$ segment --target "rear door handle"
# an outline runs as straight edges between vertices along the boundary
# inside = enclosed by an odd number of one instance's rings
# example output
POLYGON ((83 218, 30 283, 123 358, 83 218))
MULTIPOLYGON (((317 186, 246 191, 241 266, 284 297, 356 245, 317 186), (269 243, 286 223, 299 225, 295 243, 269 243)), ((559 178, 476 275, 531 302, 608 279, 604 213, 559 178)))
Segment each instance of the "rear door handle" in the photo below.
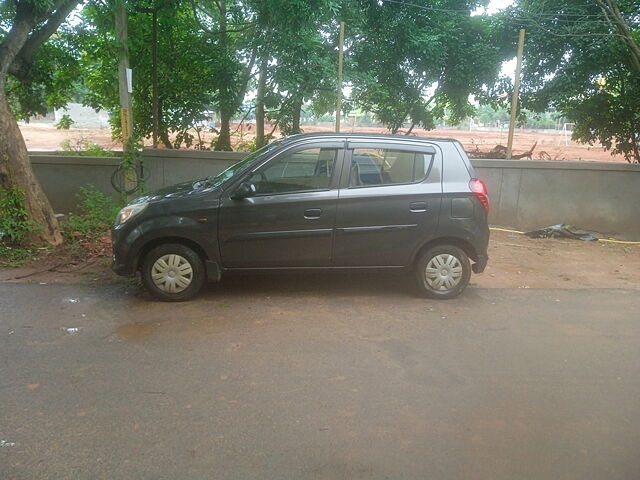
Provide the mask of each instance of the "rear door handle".
POLYGON ((307 219, 319 219, 322 213, 322 210, 318 208, 312 208, 310 209, 306 209, 304 212, 304 218, 307 219))
POLYGON ((410 211, 418 213, 422 212, 426 212, 427 208, 427 202, 421 201, 417 202, 414 202, 410 203, 410 211))

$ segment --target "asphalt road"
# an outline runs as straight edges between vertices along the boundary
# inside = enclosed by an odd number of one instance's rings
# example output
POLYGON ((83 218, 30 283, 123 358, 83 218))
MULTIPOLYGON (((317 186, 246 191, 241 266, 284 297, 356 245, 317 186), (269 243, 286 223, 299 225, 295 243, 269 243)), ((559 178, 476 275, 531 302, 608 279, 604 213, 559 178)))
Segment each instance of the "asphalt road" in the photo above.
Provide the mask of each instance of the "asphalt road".
POLYGON ((207 290, 199 299, 185 304, 154 303, 134 287, 123 285, 100 286, 0 284, 0 479, 347 479, 638 480, 640 476, 640 296, 638 290, 495 290, 470 288, 457 301, 437 302, 417 298, 402 277, 306 277, 235 278, 207 290))

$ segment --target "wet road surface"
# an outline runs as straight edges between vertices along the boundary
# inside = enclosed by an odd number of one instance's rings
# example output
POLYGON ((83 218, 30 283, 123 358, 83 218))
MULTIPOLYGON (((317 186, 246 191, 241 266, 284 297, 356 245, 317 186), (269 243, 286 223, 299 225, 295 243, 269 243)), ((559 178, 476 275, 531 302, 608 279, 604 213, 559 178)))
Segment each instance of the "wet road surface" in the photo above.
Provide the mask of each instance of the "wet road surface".
POLYGON ((135 287, 120 285, 94 287, 71 285, 0 284, 0 479, 517 479, 635 480, 640 479, 640 297, 637 290, 496 290, 470 288, 457 301, 437 302, 417 298, 403 277, 304 277, 229 278, 223 285, 209 287, 197 300, 183 304, 154 303, 135 287))

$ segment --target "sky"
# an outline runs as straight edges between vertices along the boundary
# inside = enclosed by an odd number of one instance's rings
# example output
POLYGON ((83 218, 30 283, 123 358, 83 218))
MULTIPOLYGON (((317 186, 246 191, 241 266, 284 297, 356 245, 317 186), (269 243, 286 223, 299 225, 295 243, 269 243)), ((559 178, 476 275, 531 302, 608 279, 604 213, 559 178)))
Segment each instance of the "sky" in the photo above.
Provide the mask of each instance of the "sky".
MULTIPOLYGON (((487 9, 485 13, 492 14, 509 6, 513 5, 513 0, 491 0, 487 9)), ((516 60, 514 51, 514 58, 511 60, 503 63, 502 68, 502 75, 508 76, 511 78, 513 78, 515 74, 516 60)))
POLYGON ((487 9, 487 13, 492 14, 496 12, 509 6, 513 5, 513 0, 491 0, 487 9))

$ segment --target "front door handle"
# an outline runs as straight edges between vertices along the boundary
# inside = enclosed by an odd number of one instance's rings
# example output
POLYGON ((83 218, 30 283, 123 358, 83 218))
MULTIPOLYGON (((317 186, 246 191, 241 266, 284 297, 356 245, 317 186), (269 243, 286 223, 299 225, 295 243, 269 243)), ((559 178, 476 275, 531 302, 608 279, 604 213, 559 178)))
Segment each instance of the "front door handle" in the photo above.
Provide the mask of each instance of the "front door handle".
POLYGON ((410 203, 410 211, 418 213, 422 212, 426 212, 427 208, 427 202, 421 201, 417 201, 419 202, 414 202, 410 203))
POLYGON ((304 212, 304 218, 307 219, 319 219, 322 213, 322 210, 318 208, 312 208, 310 209, 306 209, 304 212))

